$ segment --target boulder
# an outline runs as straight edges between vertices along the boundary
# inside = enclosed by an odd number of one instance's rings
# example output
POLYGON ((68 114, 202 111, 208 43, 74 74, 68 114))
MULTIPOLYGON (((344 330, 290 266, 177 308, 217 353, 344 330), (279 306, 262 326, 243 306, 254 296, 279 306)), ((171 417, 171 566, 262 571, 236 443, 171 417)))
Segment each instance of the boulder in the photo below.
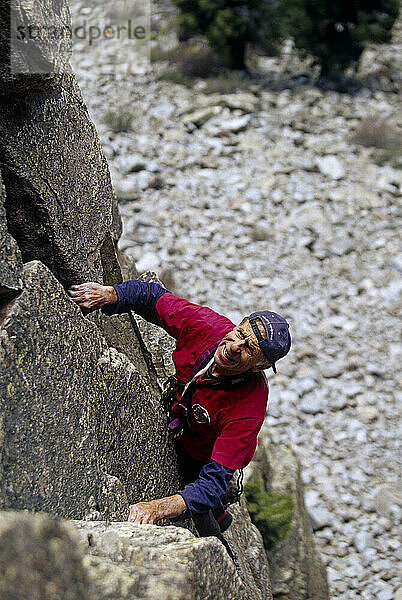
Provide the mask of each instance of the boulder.
POLYGON ((247 600, 254 597, 249 595, 223 545, 214 537, 197 539, 189 531, 176 527, 163 527, 112 522, 59 521, 44 514, 11 512, 0 512, 0 595, 3 600, 14 600, 20 598, 26 600, 53 600, 61 597, 65 600, 144 600, 203 600, 208 597, 217 600, 247 600))
POLYGON ((98 599, 122 599, 144 600, 157 598, 161 600, 179 600, 213 598, 217 600, 237 600, 249 598, 233 563, 222 544, 214 537, 196 539, 193 534, 184 529, 170 526, 160 527, 153 525, 136 525, 128 523, 114 523, 73 521, 71 524, 76 528, 81 538, 81 545, 87 556, 86 564, 98 599))
POLYGON ((89 592, 89 579, 83 563, 82 552, 70 526, 43 514, 34 515, 20 512, 4 511, 0 513, 0 596, 2 600, 54 600, 59 597, 65 600, 90 600, 94 597, 89 592))
POLYGON ((250 92, 236 92, 238 93, 220 94, 210 94, 206 95, 202 94, 198 94, 194 101, 198 109, 213 106, 223 106, 233 110, 239 110, 245 113, 253 113, 257 107, 259 100, 256 95, 250 92))
POLYGON ((222 112, 222 106, 207 106, 209 107, 199 109, 195 111, 185 115, 182 118, 182 123, 186 126, 192 124, 196 126, 196 127, 200 127, 213 117, 217 115, 222 112))
POLYGON ((39 3, 26 0, 2 0, 0 11, 0 94, 19 93, 31 90, 49 91, 59 84, 63 73, 70 69, 69 62, 72 51, 71 19, 67 0, 43 0, 39 3))
POLYGON ((272 591, 274 599, 281 600, 325 600, 329 598, 326 570, 315 548, 309 518, 304 502, 304 493, 299 462, 291 449, 283 445, 272 445, 266 440, 260 440, 258 449, 248 470, 247 477, 248 482, 262 479, 264 489, 284 497, 291 498, 293 511, 287 532, 284 536, 280 538, 268 552, 268 557, 270 566, 272 591))
POLYGON ((0 172, 0 310, 2 305, 17 295, 22 287, 22 282, 21 278, 23 265, 21 254, 15 241, 9 233, 7 226, 7 220, 5 208, 5 190, 0 172))
POLYGON ((148 384, 146 371, 140 374, 126 356, 109 347, 99 330, 68 297, 61 286, 46 267, 37 260, 24 266, 23 291, 9 309, 0 327, 0 417, 1 421, 0 506, 4 508, 43 510, 56 515, 78 518, 91 517, 127 518, 127 503, 169 495, 180 487, 176 458, 172 442, 168 437, 166 419, 159 401, 148 384))
POLYGON ((211 135, 223 135, 235 134, 244 131, 250 125, 251 119, 251 114, 244 114, 244 115, 236 117, 225 119, 220 120, 216 119, 213 123, 209 124, 210 126, 208 130, 211 135))
POLYGON ((19 245, 24 262, 38 259, 48 267, 64 286, 91 280, 96 281, 108 280, 119 272, 110 231, 116 229, 113 219, 113 195, 109 172, 94 126, 90 119, 74 76, 65 74, 61 85, 51 93, 35 92, 0 97, 0 165, 6 190, 6 206, 9 230, 19 245))
POLYGON ((345 175, 345 170, 343 166, 336 156, 332 155, 327 155, 322 157, 317 157, 316 161, 319 171, 324 175, 332 179, 337 180, 342 179, 345 175))

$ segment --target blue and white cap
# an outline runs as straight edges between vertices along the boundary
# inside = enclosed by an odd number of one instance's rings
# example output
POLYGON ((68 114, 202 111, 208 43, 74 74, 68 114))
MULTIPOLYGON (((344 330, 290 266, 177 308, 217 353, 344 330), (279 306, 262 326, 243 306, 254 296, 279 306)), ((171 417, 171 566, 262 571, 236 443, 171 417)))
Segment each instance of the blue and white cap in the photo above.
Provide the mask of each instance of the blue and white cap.
POLYGON ((274 372, 276 373, 276 361, 285 356, 289 352, 291 344, 291 338, 289 330, 289 325, 285 319, 276 313, 271 311, 258 311, 251 314, 248 318, 251 326, 256 336, 262 351, 272 366, 274 372), (263 338, 256 322, 259 319, 263 325, 266 332, 266 339, 263 338))

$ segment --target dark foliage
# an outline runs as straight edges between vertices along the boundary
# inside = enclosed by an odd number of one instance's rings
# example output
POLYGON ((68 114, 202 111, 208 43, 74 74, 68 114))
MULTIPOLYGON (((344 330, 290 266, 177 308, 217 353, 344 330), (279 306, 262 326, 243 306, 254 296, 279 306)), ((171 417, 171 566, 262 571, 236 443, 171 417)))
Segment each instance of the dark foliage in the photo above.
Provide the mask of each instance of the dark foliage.
POLYGON ((283 38, 282 22, 278 9, 278 2, 274 0, 172 0, 181 12, 178 18, 179 24, 179 36, 183 41, 191 36, 202 34, 206 36, 211 47, 221 59, 225 60, 230 67, 236 69, 245 69, 246 51, 248 45, 252 44, 257 50, 271 54, 277 53, 280 42, 283 38))
POLYGON ((371 42, 378 43, 388 43, 391 39, 391 31, 394 23, 399 14, 399 0, 313 0, 281 0, 281 10, 286 28, 294 39, 296 47, 300 50, 303 55, 311 54, 321 66, 321 77, 327 77, 342 73, 348 66, 356 67, 366 44, 371 42))
POLYGON ((252 521, 258 528, 262 536, 266 550, 270 550, 277 542, 285 537, 290 532, 292 525, 292 518, 294 507, 294 502, 292 497, 287 494, 280 494, 273 492, 264 490, 264 485, 262 479, 254 479, 245 485, 244 490, 247 502, 247 507, 252 521))

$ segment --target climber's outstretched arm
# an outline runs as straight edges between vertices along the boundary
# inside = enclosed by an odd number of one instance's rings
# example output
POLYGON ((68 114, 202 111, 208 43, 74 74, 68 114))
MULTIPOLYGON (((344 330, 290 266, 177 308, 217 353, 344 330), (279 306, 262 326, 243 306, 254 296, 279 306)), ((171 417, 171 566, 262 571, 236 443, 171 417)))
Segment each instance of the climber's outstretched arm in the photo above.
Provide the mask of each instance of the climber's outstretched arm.
POLYGON ((157 300, 168 291, 157 283, 134 280, 129 280, 120 284, 116 284, 112 286, 104 286, 94 282, 88 282, 70 287, 67 293, 81 308, 86 313, 99 309, 107 315, 118 314, 124 313, 132 310, 152 323, 159 324, 159 321, 155 313, 155 307, 157 300))
POLYGON ((111 286, 104 286, 91 282, 71 286, 67 293, 85 312, 90 312, 99 308, 107 315, 120 314, 132 310, 148 321, 163 328, 176 339, 189 327, 194 335, 199 327, 201 336, 205 334, 204 322, 208 322, 218 333, 222 333, 222 338, 229 325, 233 328, 233 323, 209 308, 200 306, 192 303, 171 293, 158 283, 141 281, 133 279, 111 286))

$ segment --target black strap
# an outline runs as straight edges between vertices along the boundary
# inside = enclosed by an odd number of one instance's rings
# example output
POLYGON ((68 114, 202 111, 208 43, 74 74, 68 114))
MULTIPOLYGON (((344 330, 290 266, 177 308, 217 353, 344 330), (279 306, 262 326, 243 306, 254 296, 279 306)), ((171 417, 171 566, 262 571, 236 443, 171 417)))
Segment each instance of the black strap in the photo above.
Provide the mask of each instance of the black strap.
POLYGON ((240 502, 241 496, 244 490, 243 479, 244 481, 244 476, 243 469, 241 469, 240 468, 239 473, 237 480, 237 500, 240 505, 240 502))
MULTIPOLYGON (((185 397, 182 399, 181 403, 187 415, 191 406, 192 397, 196 386, 203 387, 211 387, 215 389, 224 390, 228 391, 245 384, 257 378, 260 374, 251 370, 231 377, 227 376, 220 376, 216 378, 198 381, 196 380, 189 385, 186 391, 185 397)), ((189 382, 195 374, 203 369, 208 364, 220 341, 218 341, 209 346, 198 358, 193 367, 189 378, 189 382)), ((175 388, 175 389, 184 388, 186 384, 178 379, 176 375, 169 378, 165 385, 169 384, 170 389, 175 388)))

